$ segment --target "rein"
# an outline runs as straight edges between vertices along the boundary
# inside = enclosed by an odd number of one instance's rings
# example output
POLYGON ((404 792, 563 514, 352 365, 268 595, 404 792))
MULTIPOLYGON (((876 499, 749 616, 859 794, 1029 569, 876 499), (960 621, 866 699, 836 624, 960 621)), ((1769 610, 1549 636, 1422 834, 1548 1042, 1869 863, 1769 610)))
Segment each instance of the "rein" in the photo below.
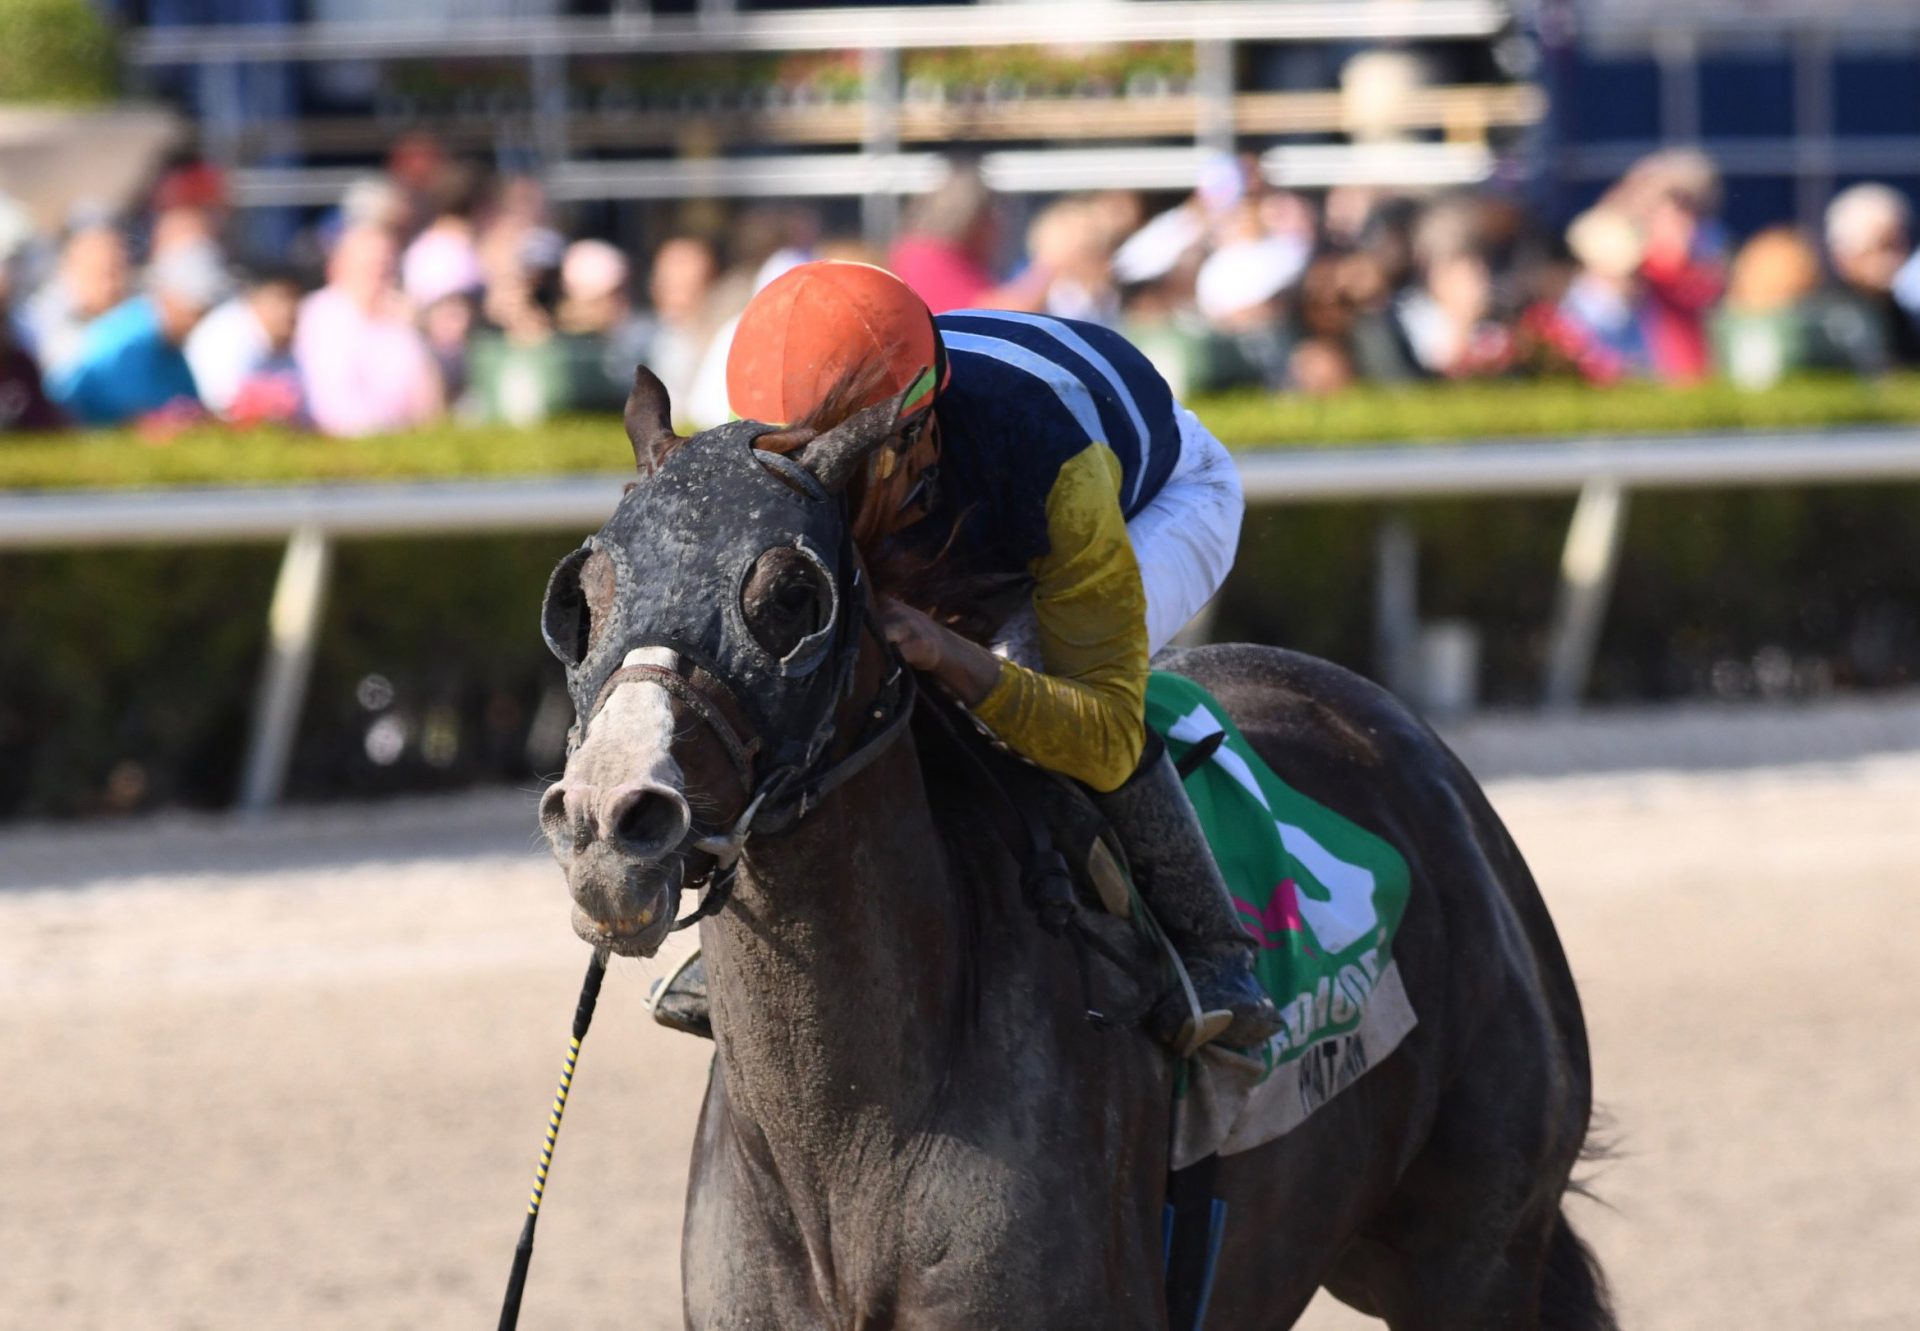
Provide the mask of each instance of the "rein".
POLYGON ((523 1227, 517 1243, 498 1324, 498 1331, 515 1331, 529 1270, 541 1204, 582 1043, 590 1027, 608 960, 607 951, 597 948, 591 956, 577 1003, 571 1036, 536 1170, 523 1227))
POLYGON ((781 775, 791 774, 800 786, 789 801, 786 792, 789 781, 779 780, 755 794, 730 830, 697 839, 693 845, 713 858, 700 904, 690 913, 676 920, 671 931, 683 930, 717 913, 729 902, 746 841, 755 829, 777 834, 797 824, 825 798, 876 761, 910 724, 917 696, 916 676, 895 658, 893 672, 882 688, 882 697, 891 693, 892 701, 877 701, 869 716, 876 726, 845 756, 808 778, 803 769, 786 769, 781 775), (769 822, 761 822, 762 811, 768 800, 781 800, 769 822))

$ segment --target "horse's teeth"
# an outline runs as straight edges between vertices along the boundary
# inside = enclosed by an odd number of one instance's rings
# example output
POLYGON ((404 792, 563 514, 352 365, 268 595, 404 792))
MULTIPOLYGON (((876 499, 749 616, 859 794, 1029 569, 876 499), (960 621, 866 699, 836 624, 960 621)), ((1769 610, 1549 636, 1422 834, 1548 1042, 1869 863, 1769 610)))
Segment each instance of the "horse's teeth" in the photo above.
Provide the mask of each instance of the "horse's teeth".
POLYGON ((639 914, 638 919, 638 923, 641 928, 650 925, 654 917, 654 911, 650 908, 643 908, 639 914))

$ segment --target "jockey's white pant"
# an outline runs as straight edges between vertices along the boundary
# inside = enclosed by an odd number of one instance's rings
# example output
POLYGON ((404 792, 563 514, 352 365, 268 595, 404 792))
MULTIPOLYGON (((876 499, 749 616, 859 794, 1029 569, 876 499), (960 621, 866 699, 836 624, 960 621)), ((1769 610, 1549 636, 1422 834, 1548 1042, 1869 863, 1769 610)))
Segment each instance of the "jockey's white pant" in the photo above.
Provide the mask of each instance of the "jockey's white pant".
MULTIPOLYGON (((1175 403, 1181 446, 1173 471, 1148 506, 1126 524, 1144 586, 1149 654, 1161 651, 1221 588, 1234 563, 1245 507, 1238 471, 1230 454, 1189 409, 1175 403)), ((1033 670, 1041 668, 1036 619, 1030 604, 1011 615, 1000 628, 995 652, 1033 670)))
POLYGON ((1175 403, 1181 447, 1173 472, 1149 505, 1126 525, 1145 586, 1149 652, 1159 652, 1215 596, 1233 566, 1246 507, 1237 468, 1230 454, 1190 410, 1175 403))

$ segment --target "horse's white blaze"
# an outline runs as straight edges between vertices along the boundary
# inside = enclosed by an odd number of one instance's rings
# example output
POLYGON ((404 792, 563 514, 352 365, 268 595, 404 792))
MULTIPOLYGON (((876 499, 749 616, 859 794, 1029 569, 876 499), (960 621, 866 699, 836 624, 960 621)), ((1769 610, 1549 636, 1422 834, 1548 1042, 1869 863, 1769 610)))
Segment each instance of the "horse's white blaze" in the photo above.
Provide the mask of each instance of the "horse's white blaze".
MULTIPOLYGON (((619 684, 590 725, 584 742, 568 763, 567 780, 607 790, 635 782, 680 790, 682 773, 672 754, 674 727, 671 698, 665 689, 640 679, 619 684)), ((627 653, 622 667, 648 664, 677 669, 677 655, 665 647, 641 647, 627 653)))

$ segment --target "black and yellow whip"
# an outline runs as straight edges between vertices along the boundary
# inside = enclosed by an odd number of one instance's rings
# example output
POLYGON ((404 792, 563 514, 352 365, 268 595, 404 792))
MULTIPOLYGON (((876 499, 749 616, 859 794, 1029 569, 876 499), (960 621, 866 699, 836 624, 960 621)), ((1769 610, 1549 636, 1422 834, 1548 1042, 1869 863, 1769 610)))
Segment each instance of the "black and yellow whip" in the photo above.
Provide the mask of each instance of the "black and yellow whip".
POLYGON ((524 1224, 515 1251, 513 1263, 499 1321, 499 1331, 515 1331, 530 1263, 536 1225, 556 1142, 581 1046, 592 1019, 607 961, 607 951, 598 948, 592 954, 577 1003, 568 1050, 547 1127, 524 1224))

